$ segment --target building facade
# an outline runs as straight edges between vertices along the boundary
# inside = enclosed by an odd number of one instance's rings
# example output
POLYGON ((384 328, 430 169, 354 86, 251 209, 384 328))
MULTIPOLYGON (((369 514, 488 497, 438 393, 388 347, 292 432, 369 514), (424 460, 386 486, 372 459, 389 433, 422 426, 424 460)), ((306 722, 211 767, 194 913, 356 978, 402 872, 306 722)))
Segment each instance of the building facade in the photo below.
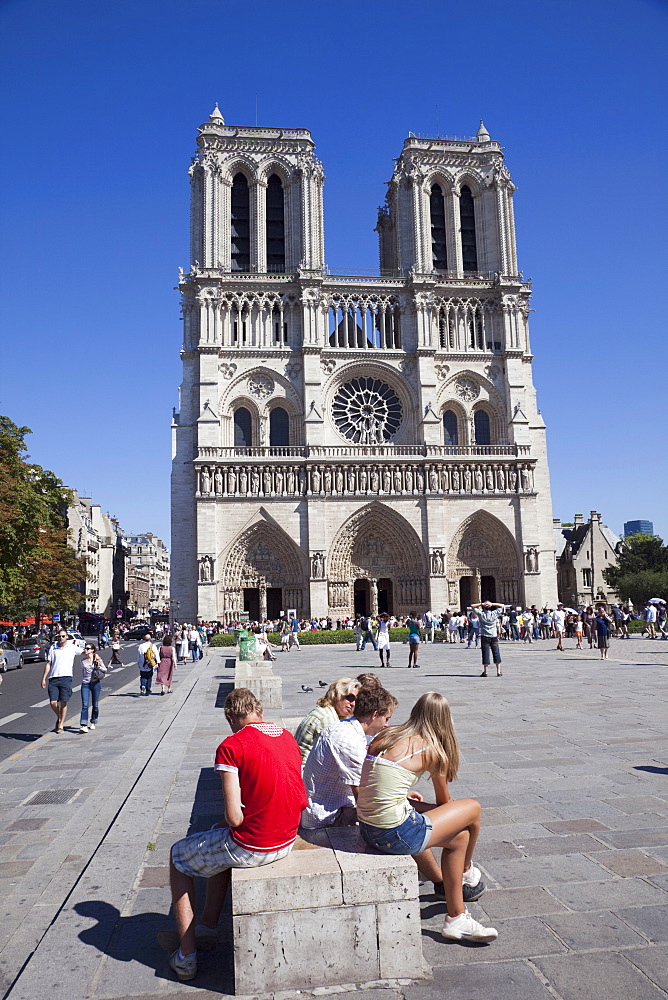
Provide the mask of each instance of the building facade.
POLYGON ((131 605, 137 615, 144 615, 151 609, 162 610, 169 607, 170 595, 170 558, 168 550, 160 538, 148 532, 128 537, 130 577, 136 581, 129 588, 131 595, 131 605))
POLYGON ((511 181, 500 146, 482 126, 473 139, 424 139, 408 135, 395 167, 379 217, 380 275, 364 277, 333 276, 324 265, 323 174, 308 130, 227 126, 217 107, 200 130, 191 171, 191 267, 180 281, 183 315, 183 382, 173 422, 172 519, 172 594, 183 617, 230 621, 246 610, 252 619, 294 610, 299 615, 439 611, 487 598, 512 604, 553 604, 556 598, 554 542, 544 423, 535 403, 528 326, 530 286, 517 269, 511 181))
POLYGON ((89 498, 81 497, 73 490, 73 504, 67 508, 68 543, 86 563, 87 576, 81 585, 82 601, 79 611, 111 618, 116 616, 117 611, 125 612, 127 594, 125 573, 128 551, 122 530, 118 522, 89 498))
POLYGON ((616 565, 622 540, 608 526, 603 524, 600 513, 592 510, 586 523, 582 514, 575 514, 572 525, 562 525, 560 519, 554 519, 555 543, 559 601, 577 610, 582 606, 601 604, 608 606, 619 603, 618 594, 604 581, 603 570, 616 565))
POLYGON ((653 522, 646 520, 632 520, 624 523, 624 537, 628 537, 637 534, 645 534, 652 535, 654 532, 653 522))

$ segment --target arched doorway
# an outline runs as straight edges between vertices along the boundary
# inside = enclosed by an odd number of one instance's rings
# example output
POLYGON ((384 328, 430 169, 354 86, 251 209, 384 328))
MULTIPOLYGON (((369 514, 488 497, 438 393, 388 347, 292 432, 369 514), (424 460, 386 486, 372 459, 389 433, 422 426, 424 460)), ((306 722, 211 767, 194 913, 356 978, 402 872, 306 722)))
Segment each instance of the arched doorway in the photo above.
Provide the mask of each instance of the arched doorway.
POLYGON ((472 604, 487 600, 514 605, 523 602, 522 573, 518 547, 509 530, 495 517, 484 511, 478 511, 462 523, 453 538, 449 549, 447 570, 450 602, 451 607, 458 605, 464 610, 472 604))
POLYGON ((242 531, 226 552, 219 557, 218 565, 225 567, 221 580, 221 593, 219 597, 219 614, 222 620, 237 617, 240 611, 247 611, 250 620, 262 620, 267 617, 275 618, 289 609, 295 609, 300 617, 309 614, 306 563, 300 551, 285 532, 275 523, 259 515, 257 520, 242 531))
POLYGON ((328 564, 329 613, 334 616, 345 614, 373 614, 385 612, 399 616, 411 612, 420 613, 427 609, 429 598, 427 558, 424 548, 416 532, 406 520, 390 508, 378 501, 359 509, 341 528, 331 548, 328 564))

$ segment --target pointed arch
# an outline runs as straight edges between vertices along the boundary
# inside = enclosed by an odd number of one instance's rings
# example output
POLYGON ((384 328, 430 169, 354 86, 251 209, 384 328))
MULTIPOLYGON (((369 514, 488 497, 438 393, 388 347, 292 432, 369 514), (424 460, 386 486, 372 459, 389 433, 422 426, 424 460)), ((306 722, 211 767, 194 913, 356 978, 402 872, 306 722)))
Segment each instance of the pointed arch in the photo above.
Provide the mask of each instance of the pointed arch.
POLYGON ((416 531, 405 518, 383 503, 375 501, 358 510, 340 529, 331 547, 328 560, 329 602, 332 611, 354 610, 353 593, 356 581, 369 581, 375 588, 382 580, 392 595, 388 609, 397 615, 426 610, 429 599, 427 558, 424 547, 416 531))
MULTIPOLYGON (((447 573, 451 591, 451 600, 459 596, 459 584, 462 579, 472 578, 478 581, 487 579, 494 582, 495 600, 514 605, 523 599, 523 572, 518 546, 510 530, 497 518, 482 508, 464 520, 454 534, 449 547, 447 573)), ((480 600, 482 595, 471 590, 471 597, 480 600)))

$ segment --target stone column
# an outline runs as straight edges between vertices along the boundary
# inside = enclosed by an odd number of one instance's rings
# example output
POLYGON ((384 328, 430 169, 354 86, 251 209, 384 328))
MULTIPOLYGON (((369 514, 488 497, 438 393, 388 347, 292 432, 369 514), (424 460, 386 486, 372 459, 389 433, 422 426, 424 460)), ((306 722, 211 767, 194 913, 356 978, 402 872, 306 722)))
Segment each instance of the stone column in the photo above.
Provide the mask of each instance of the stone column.
POLYGON ((378 595, 377 578, 370 578, 370 595, 371 615, 376 616, 378 613, 378 595))
POLYGON ((481 575, 480 570, 476 567, 472 580, 472 604, 480 603, 481 599, 481 575))
POLYGON ((267 587, 265 578, 261 577, 259 580, 259 592, 260 614, 260 619, 265 620, 267 616, 267 587))

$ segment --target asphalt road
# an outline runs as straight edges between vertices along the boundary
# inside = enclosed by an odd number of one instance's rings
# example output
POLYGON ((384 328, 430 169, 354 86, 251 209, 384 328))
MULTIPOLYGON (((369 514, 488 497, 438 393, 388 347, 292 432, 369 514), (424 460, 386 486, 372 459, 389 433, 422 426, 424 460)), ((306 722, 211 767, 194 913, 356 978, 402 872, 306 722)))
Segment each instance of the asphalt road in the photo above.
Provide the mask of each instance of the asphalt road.
MULTIPOLYGON (((3 674, 0 689, 0 762, 10 756, 26 744, 37 739, 54 728, 55 717, 50 707, 46 690, 41 688, 40 683, 44 667, 43 661, 25 663, 23 670, 13 669, 3 674)), ((125 665, 121 667, 117 666, 108 672, 102 683, 101 700, 136 678, 138 684, 138 674, 136 664, 136 653, 138 642, 122 643, 120 656, 125 665)), ((79 668, 75 664, 75 671, 73 695, 69 705, 66 725, 78 723, 81 706, 80 691, 80 676, 76 676, 79 668)), ((113 653, 109 647, 101 651, 103 662, 108 663, 113 653)))

